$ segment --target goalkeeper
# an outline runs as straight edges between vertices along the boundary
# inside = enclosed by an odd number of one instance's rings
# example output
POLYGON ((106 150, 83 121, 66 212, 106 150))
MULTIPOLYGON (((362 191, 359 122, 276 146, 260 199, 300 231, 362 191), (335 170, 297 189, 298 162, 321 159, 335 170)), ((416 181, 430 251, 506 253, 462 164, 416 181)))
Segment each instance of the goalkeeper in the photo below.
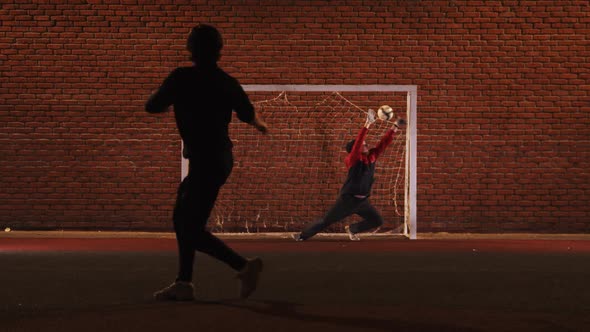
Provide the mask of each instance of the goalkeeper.
POLYGON ((383 153, 388 145, 392 143, 395 134, 399 128, 405 125, 405 121, 399 117, 394 123, 393 127, 387 131, 377 146, 372 149, 368 149, 365 139, 369 128, 375 121, 375 114, 374 110, 369 110, 364 127, 361 130, 356 139, 351 141, 346 144, 347 157, 345 159, 345 163, 348 169, 348 175, 335 204, 331 207, 322 219, 308 226, 300 233, 294 234, 294 239, 298 241, 307 240, 332 224, 354 214, 361 216, 364 220, 345 227, 350 239, 354 241, 360 240, 357 234, 382 226, 383 220, 377 209, 370 204, 369 198, 374 180, 375 166, 376 161, 383 153))

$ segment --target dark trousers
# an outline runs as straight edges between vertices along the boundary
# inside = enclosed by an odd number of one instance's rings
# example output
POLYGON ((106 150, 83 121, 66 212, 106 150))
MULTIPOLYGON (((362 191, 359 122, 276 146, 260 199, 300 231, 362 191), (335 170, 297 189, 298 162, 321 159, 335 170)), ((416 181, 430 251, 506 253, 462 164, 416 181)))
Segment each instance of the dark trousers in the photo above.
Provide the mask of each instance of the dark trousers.
POLYGON ((372 206, 367 198, 357 198, 351 195, 340 195, 335 203, 327 212, 323 218, 305 228, 301 233, 301 239, 308 239, 332 224, 341 220, 351 215, 356 214, 364 219, 349 226, 352 233, 359 233, 381 226, 383 223, 383 219, 377 210, 372 206))
POLYGON ((208 219, 213 208, 220 189, 230 175, 233 165, 231 151, 212 156, 207 155, 205 160, 191 160, 188 175, 179 186, 176 203, 173 215, 174 229, 176 234, 179 256, 179 269, 177 281, 191 281, 196 250, 209 255, 227 264, 236 271, 243 269, 246 263, 246 259, 238 254, 230 248, 221 240, 206 229, 208 219))

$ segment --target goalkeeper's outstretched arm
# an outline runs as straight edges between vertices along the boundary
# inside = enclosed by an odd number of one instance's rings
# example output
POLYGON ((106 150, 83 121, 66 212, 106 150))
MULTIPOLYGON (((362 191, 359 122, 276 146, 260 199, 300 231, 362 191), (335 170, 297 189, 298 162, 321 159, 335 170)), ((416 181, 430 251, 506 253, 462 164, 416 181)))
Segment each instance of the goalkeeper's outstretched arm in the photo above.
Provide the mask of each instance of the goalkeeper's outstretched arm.
POLYGON ((388 129, 378 144, 375 148, 370 151, 377 159, 381 154, 382 155, 385 150, 393 141, 394 134, 400 129, 404 127, 406 123, 404 119, 400 118, 397 118, 393 125, 391 129, 388 129))

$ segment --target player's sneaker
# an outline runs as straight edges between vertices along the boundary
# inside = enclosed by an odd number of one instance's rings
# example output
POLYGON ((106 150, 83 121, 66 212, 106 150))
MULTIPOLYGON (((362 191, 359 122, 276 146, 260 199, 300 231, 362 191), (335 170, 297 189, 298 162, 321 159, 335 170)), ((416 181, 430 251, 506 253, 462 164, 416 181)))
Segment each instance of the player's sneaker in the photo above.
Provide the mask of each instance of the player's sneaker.
POLYGON ((293 235, 292 233, 292 237, 295 241, 300 242, 305 240, 301 237, 301 233, 294 233, 293 235))
POLYGON ((246 298, 250 296, 255 290, 257 286, 259 278, 259 275, 263 268, 263 261, 259 258, 253 258, 255 259, 248 260, 244 268, 238 273, 237 278, 241 280, 240 295, 241 298, 246 298))
POLYGON ((346 226, 345 227, 345 231, 346 231, 348 235, 350 240, 353 241, 360 241, 360 237, 352 232, 349 225, 348 225, 346 226))
POLYGON ((192 283, 188 282, 176 281, 167 287, 161 290, 154 293, 153 296, 156 301, 190 301, 194 300, 194 287, 192 283))

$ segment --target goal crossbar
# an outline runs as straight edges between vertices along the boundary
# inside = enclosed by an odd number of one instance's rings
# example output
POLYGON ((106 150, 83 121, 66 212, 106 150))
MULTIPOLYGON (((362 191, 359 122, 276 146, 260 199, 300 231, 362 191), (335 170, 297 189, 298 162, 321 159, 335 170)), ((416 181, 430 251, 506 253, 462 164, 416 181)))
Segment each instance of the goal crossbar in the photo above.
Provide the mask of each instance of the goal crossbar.
POLYGON ((245 91, 288 91, 311 92, 326 92, 330 91, 345 92, 412 92, 416 93, 418 87, 414 85, 242 85, 245 91))

